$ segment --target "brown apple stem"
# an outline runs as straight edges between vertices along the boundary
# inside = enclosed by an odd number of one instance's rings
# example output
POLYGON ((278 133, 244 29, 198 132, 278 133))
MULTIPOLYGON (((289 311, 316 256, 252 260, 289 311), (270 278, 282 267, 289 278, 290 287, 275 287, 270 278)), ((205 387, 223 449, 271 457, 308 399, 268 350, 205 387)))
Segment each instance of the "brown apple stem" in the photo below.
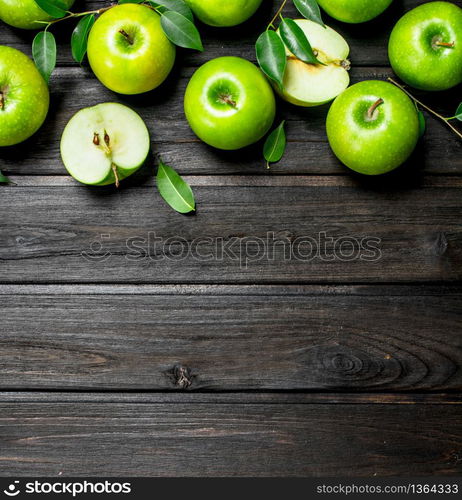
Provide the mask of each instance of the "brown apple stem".
POLYGON ((436 46, 445 47, 453 48, 455 46, 455 42, 442 42, 438 41, 434 43, 436 46))
POLYGON ((384 103, 384 99, 380 98, 368 109, 367 114, 367 118, 368 116, 369 120, 373 120, 374 116, 374 113, 378 107, 384 103))
POLYGON ((48 27, 56 23, 64 21, 73 18, 78 17, 82 17, 87 15, 94 14, 98 15, 108 10, 113 7, 113 5, 109 5, 111 6, 101 8, 101 9, 76 13, 68 12, 68 15, 51 21, 46 22, 48 21, 40 22, 42 21, 36 21, 38 22, 45 25, 48 27))
POLYGON ((270 23, 268 24, 267 29, 268 31, 272 26, 274 29, 274 25, 273 24, 282 12, 287 2, 287 0, 284 0, 283 2, 274 16, 270 23))
POLYGON ((125 30, 121 29, 120 28, 119 33, 124 36, 130 45, 133 45, 133 41, 131 37, 125 30))
POLYGON ((0 92, 0 110, 3 110, 4 108, 4 96, 3 92, 0 92))
POLYGON ((236 108, 237 104, 229 95, 225 95, 220 98, 222 102, 223 102, 235 108, 236 108))
POLYGON ((458 137, 462 139, 462 133, 455 128, 446 118, 433 110, 423 103, 417 99, 410 93, 401 85, 397 83, 394 79, 388 77, 388 81, 389 81, 399 88, 409 96, 415 103, 419 105, 427 111, 445 123, 458 137))
POLYGON ((112 169, 115 179, 115 184, 116 188, 119 188, 120 182, 119 183, 119 178, 117 170, 117 166, 113 163, 112 165, 112 169))

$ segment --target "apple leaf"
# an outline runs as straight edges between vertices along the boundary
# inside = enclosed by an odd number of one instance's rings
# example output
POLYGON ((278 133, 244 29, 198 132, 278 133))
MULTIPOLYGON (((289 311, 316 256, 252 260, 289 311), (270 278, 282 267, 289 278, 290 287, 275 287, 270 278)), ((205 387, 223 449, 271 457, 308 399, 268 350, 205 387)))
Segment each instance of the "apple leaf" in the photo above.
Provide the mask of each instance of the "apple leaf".
POLYGON ((56 52, 57 54, 56 42, 53 34, 47 31, 41 31, 34 37, 32 48, 33 58, 38 69, 47 83, 56 65, 56 52))
POLYGON ((161 13, 168 11, 172 11, 177 12, 182 15, 188 19, 192 22, 194 22, 193 14, 189 6, 182 0, 166 0, 154 1, 150 0, 145 3, 152 6, 161 13))
POLYGON ((160 161, 156 179, 158 189, 163 199, 175 210, 180 213, 188 213, 195 210, 195 202, 194 195, 190 187, 174 169, 160 161))
POLYGON ((256 43, 256 56, 259 64, 262 70, 267 76, 278 84, 282 89, 287 60, 285 47, 280 37, 273 30, 268 30, 261 34, 256 43))
POLYGON ((269 164, 279 162, 283 156, 285 152, 286 146, 286 136, 284 128, 285 124, 285 121, 282 121, 278 127, 270 133, 265 142, 263 150, 264 157, 267 162, 267 168, 270 168, 269 164))
POLYGON ((91 14, 85 16, 81 18, 77 25, 72 34, 71 41, 71 45, 72 55, 75 61, 81 64, 85 56, 87 50, 87 46, 88 36, 91 29, 95 21, 95 14, 91 14))
POLYGON ((320 9, 318 4, 316 0, 294 0, 294 4, 297 9, 306 19, 310 20, 319 24, 325 28, 326 27, 322 19, 320 9))
POLYGON ((171 42, 178 46, 203 51, 203 47, 200 35, 194 23, 181 14, 175 11, 167 11, 161 14, 161 24, 164 32, 171 42))
POLYGON ((303 30, 298 26, 294 20, 290 19, 284 18, 280 25, 279 32, 282 39, 289 50, 300 60, 308 64, 324 64, 317 59, 309 42, 303 30))
POLYGON ((426 120, 424 115, 421 110, 417 110, 419 123, 419 137, 421 137, 425 134, 426 130, 426 120))
POLYGON ((11 183, 10 179, 6 176, 0 171, 0 183, 11 183))
POLYGON ((67 13, 67 8, 65 4, 59 0, 35 0, 35 3, 44 11, 53 18, 58 19, 64 17, 67 13))
POLYGON ((455 118, 460 121, 462 121, 462 102, 458 107, 456 111, 455 118))

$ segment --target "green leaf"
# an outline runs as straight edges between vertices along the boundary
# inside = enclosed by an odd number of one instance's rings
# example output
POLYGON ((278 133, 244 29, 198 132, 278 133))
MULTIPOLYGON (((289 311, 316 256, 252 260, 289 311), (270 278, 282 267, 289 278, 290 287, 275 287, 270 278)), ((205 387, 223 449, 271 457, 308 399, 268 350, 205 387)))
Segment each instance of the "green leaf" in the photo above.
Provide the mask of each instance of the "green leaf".
POLYGON ((42 31, 37 34, 33 41, 32 50, 34 60, 37 67, 47 83, 56 65, 56 42, 54 36, 49 31, 42 31))
POLYGON ((177 12, 182 15, 188 19, 192 22, 194 22, 193 14, 189 6, 182 0, 164 0, 154 1, 150 0, 146 2, 146 3, 158 9, 162 13, 169 11, 173 11, 177 12))
POLYGON ((283 156, 285 152, 286 146, 286 137, 284 128, 285 124, 285 121, 282 121, 280 125, 274 130, 271 133, 267 138, 264 145, 263 151, 264 157, 267 162, 267 166, 269 169, 269 163, 275 163, 280 161, 283 156))
POLYGON ((261 34, 256 43, 256 56, 259 64, 262 70, 267 76, 278 84, 282 88, 287 61, 285 47, 280 37, 274 31, 268 30, 261 34))
POLYGON ((67 13, 67 7, 64 3, 59 0, 35 0, 35 2, 39 7, 53 18, 58 19, 64 17, 67 13))
POLYGON ((460 121, 462 121, 462 102, 458 107, 456 111, 455 118, 460 121))
POLYGON ((0 183, 11 183, 10 179, 6 176, 0 171, 0 183))
POLYGON ((180 213, 188 213, 195 210, 195 202, 194 195, 190 187, 174 169, 164 164, 161 159, 159 166, 156 179, 159 192, 165 201, 175 210, 180 213))
POLYGON ((322 19, 320 9, 318 4, 316 0, 294 0, 294 4, 297 9, 306 19, 310 20, 319 24, 325 28, 326 27, 322 19))
POLYGON ((309 42, 304 32, 297 24, 294 20, 286 18, 282 20, 279 31, 281 37, 287 47, 297 58, 306 63, 311 64, 324 64, 317 59, 309 42))
POLYGON ((87 46, 88 36, 91 29, 95 21, 95 14, 91 14, 83 17, 81 19, 78 23, 72 34, 71 41, 72 56, 76 62, 81 63, 85 56, 87 50, 87 46))
POLYGON ((425 134, 426 130, 426 120, 424 115, 421 110, 417 110, 418 114, 419 126, 419 137, 421 137, 425 134))
POLYGON ((203 51, 203 47, 200 35, 195 25, 186 17, 175 11, 167 11, 161 15, 161 24, 164 32, 171 42, 178 46, 203 51))

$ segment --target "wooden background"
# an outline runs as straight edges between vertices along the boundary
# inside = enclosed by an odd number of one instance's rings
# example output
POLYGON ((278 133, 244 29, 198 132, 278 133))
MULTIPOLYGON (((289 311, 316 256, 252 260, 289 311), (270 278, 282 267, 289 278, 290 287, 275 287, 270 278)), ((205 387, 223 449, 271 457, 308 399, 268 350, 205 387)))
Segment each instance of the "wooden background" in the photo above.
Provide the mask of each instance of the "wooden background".
MULTIPOLYGON (((428 118, 428 132, 408 164, 391 175, 372 179, 354 175, 338 163, 328 146, 323 125, 328 107, 301 109, 279 102, 279 118, 286 118, 289 141, 286 157, 268 173, 261 159, 261 144, 238 153, 218 152, 199 142, 187 126, 181 107, 186 83, 196 67, 215 56, 238 55, 254 60, 253 44, 278 5, 266 0, 257 15, 243 26, 223 31, 201 26, 206 51, 201 54, 180 50, 173 74, 159 90, 137 97, 117 96, 101 86, 89 69, 72 63, 68 41, 73 23, 54 28, 59 44, 59 65, 51 81, 52 106, 44 128, 25 144, 0 151, 0 166, 18 185, 0 187, 1 334, 0 341, 0 475, 61 475, 153 476, 184 475, 365 476, 455 474, 462 473, 462 287, 462 144, 443 125, 428 118), (130 104, 146 120, 153 137, 153 161, 120 188, 88 188, 68 178, 59 158, 59 140, 64 125, 79 108, 110 100, 130 104), (146 238, 150 231, 161 237, 238 239, 265 237, 268 232, 292 242, 299 236, 380 238, 381 260, 285 260, 280 245, 271 258, 242 265, 228 257, 202 263, 189 256, 180 261, 172 259, 181 245, 171 245, 172 258, 127 260, 127 238, 146 238), (167 207, 154 188, 154 156, 159 154, 192 184, 199 205, 196 215, 182 216, 167 207), (83 258, 100 241, 111 255, 105 259, 83 258)), ((352 81, 391 76, 386 50, 390 30, 402 13, 424 1, 396 0, 389 12, 367 25, 350 26, 325 19, 346 37, 351 47, 352 81)), ((29 53, 33 34, 1 25, 1 42, 29 53)), ((450 116, 461 99, 461 88, 422 98, 450 116)), ((77 1, 77 10, 108 5, 101 1, 77 1)), ((296 16, 291 6, 286 15, 296 16)))

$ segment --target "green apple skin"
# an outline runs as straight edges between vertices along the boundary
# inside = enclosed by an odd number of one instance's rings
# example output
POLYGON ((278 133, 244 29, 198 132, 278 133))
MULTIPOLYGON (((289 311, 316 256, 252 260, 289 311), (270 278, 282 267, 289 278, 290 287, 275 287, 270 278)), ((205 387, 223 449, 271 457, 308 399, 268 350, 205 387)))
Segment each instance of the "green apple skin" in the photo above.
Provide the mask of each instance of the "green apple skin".
POLYGON ((88 45, 88 57, 91 68, 101 83, 114 92, 130 95, 144 93, 152 90, 159 86, 168 76, 174 64, 176 50, 174 45, 168 40, 161 27, 160 16, 154 11, 146 6, 137 4, 123 4, 114 7, 102 14, 95 23, 89 34, 88 45))
POLYGON ((263 74, 255 65, 244 59, 236 57, 221 57, 208 62, 198 69, 190 80, 186 90, 184 104, 186 117, 192 129, 201 140, 216 148, 226 150, 237 150, 254 143, 261 139, 269 130, 275 118, 275 98, 272 88, 263 74))
POLYGON ((326 125, 329 142, 332 149, 341 162, 354 171, 368 175, 377 175, 386 173, 393 170, 405 162, 414 150, 419 138, 419 122, 416 107, 409 97, 401 90, 390 83, 379 81, 365 81, 354 85, 342 93, 334 102, 329 111, 326 125), (368 111, 379 99, 383 99, 383 103, 377 107, 371 118, 368 117, 368 111))
POLYGON ((246 21, 257 11, 263 0, 185 0, 193 11, 197 18, 207 25, 218 27, 229 27, 238 25, 246 21))
POLYGON ((434 91, 446 90, 462 83, 462 8, 448 2, 432 2, 423 4, 404 15, 398 22, 392 32, 389 42, 389 58, 394 71, 404 82, 413 87, 421 90, 434 91), (455 44, 451 47, 436 45, 439 43, 455 44))
MULTIPOLYGON (((50 21, 52 18, 38 6, 34 0, 0 0, 0 19, 12 26, 23 29, 43 29, 44 25, 39 21, 43 22, 50 21)), ((67 9, 71 8, 75 0, 61 0, 61 3, 65 5, 67 9)))
POLYGON ((393 0, 318 0, 318 3, 328 15, 337 20, 347 23, 354 24, 367 22, 375 18, 384 12, 391 4, 393 0))
POLYGON ((17 144, 29 138, 40 128, 46 117, 49 106, 49 93, 47 85, 34 64, 27 56, 18 50, 7 46, 0 45, 0 146, 9 146, 17 144))

